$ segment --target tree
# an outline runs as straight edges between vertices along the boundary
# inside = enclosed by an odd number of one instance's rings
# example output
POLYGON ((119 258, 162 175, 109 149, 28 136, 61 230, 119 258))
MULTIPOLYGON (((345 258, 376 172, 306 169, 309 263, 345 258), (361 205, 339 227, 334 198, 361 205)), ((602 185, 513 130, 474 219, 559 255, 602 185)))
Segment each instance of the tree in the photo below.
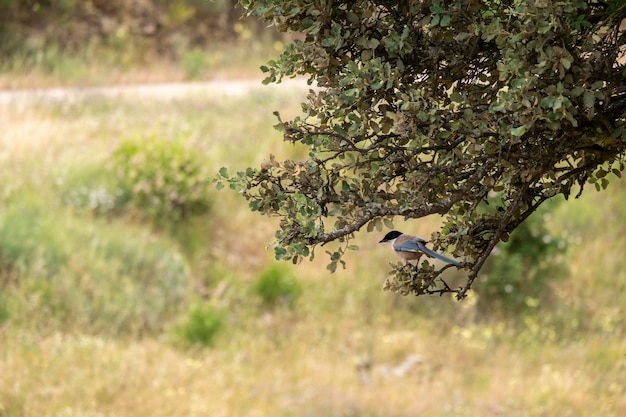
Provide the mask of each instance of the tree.
POLYGON ((283 77, 306 76, 310 84, 316 83, 319 89, 311 91, 299 117, 277 124, 286 141, 307 145, 310 157, 303 161, 278 161, 272 157, 258 169, 250 168, 230 178, 224 169, 218 182, 241 190, 252 210, 280 217, 275 256, 296 261, 313 256, 315 247, 336 240, 346 245, 330 254, 330 270, 334 270, 357 230, 379 228, 396 216, 413 219, 435 214, 444 216, 443 228, 432 236, 433 246, 466 260, 467 282, 461 288, 450 288, 439 276, 449 265, 437 270, 426 262, 418 269, 395 265, 388 288, 407 294, 455 292, 458 299, 464 298, 492 250, 545 201, 558 195, 579 197, 588 182, 600 190, 606 188, 609 176, 622 176, 626 143, 625 1, 539 0, 400 1, 374 0, 333 1, 317 0, 240 0, 249 15, 256 15, 274 24, 278 30, 300 32, 304 38, 288 45, 280 58, 261 68, 267 75, 265 82, 280 82, 283 77))

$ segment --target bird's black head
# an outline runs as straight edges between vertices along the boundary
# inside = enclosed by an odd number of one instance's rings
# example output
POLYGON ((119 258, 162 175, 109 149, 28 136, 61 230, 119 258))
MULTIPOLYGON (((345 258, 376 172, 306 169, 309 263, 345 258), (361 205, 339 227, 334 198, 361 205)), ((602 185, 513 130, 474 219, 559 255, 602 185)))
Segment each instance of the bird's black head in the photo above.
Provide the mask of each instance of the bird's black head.
POLYGON ((395 231, 388 232, 379 243, 382 243, 390 241, 395 239, 399 237, 403 233, 393 230, 395 231))

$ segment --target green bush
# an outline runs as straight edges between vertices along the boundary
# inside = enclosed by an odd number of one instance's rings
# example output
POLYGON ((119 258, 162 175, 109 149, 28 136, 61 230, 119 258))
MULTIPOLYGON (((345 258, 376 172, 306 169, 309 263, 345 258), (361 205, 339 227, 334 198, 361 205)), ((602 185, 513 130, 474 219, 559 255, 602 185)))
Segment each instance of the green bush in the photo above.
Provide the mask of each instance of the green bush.
POLYGON ((10 318, 10 312, 9 308, 8 303, 4 294, 0 290, 0 326, 10 318))
POLYGON ((274 307, 281 303, 289 306, 293 306, 302 293, 302 289, 300 284, 292 274, 284 267, 278 264, 273 264, 260 274, 260 276, 252 288, 255 295, 259 297, 263 305, 267 307, 274 307))
POLYGON ((210 69, 210 64, 206 53, 197 48, 192 48, 194 49, 184 51, 181 61, 181 64, 186 74, 188 79, 198 79, 203 77, 210 69))
POLYGON ((475 289, 479 296, 477 307, 483 313, 493 313, 516 314, 537 307, 543 302, 549 300, 551 294, 550 287, 551 283, 565 276, 565 268, 560 255, 565 252, 566 244, 564 239, 550 235, 546 223, 550 216, 550 210, 547 206, 530 217, 515 230, 511 235, 508 242, 499 244, 485 265, 480 280, 480 284, 475 289))
POLYGON ((207 346, 213 346, 217 335, 224 329, 225 320, 223 312, 215 308, 209 304, 200 304, 192 307, 183 323, 178 326, 177 331, 184 345, 207 346))
POLYGON ((33 203, 27 202, 7 212, 4 216, 0 217, 0 272, 5 279, 36 269, 40 275, 46 278, 50 278, 57 274, 68 259, 69 253, 62 235, 55 229, 55 225, 48 224, 44 208, 33 203))
POLYGON ((160 332, 168 321, 176 316, 187 298, 191 274, 185 260, 172 243, 143 229, 116 223, 77 217, 62 211, 52 211, 49 207, 29 204, 15 207, 0 217, 0 273, 4 296, 12 320, 24 320, 24 324, 44 327, 50 329, 71 329, 100 334, 139 334, 160 332))
POLYGON ((210 206, 208 174, 206 161, 199 155, 179 141, 162 140, 153 138, 131 138, 124 140, 112 154, 106 166, 79 167, 70 172, 64 182, 62 195, 64 203, 75 208, 86 208, 99 215, 125 215, 159 223, 165 221, 177 223, 209 212, 210 206))
POLYGON ((119 188, 121 201, 127 202, 149 219, 179 221, 194 215, 199 215, 208 212, 210 205, 208 194, 209 185, 207 165, 197 152, 178 141, 161 140, 151 136, 151 138, 131 138, 124 140, 112 155, 111 171, 119 188))

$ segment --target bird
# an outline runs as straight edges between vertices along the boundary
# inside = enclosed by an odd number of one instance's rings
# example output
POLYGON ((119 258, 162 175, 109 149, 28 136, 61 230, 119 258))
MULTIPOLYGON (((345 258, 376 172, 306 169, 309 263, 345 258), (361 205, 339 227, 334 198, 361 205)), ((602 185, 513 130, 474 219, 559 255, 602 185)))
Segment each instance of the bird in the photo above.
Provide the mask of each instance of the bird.
POLYGON ((426 241, 420 237, 404 234, 401 232, 395 230, 386 234, 378 243, 385 243, 392 247, 396 254, 407 263, 413 260, 419 260, 421 256, 425 254, 429 257, 433 257, 458 267, 463 265, 459 262, 449 258, 426 247, 426 241))

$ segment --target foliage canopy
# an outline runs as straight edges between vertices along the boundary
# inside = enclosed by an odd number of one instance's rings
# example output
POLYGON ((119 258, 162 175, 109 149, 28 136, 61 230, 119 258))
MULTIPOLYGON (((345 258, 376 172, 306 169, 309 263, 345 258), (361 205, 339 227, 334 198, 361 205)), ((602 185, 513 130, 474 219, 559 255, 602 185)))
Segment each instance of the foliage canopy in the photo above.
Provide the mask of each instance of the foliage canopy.
POLYGON ((302 115, 290 121, 278 121, 286 141, 307 145, 310 157, 303 161, 279 161, 272 157, 258 169, 250 168, 230 178, 224 170, 219 181, 241 190, 253 210, 280 217, 275 257, 294 261, 313 256, 315 246, 338 240, 346 246, 331 254, 330 270, 337 266, 353 234, 364 227, 380 229, 397 215, 409 220, 436 214, 444 217, 442 229, 431 236, 434 246, 466 261, 467 281, 463 288, 450 288, 439 277, 443 270, 424 263, 418 271, 397 264, 388 288, 407 294, 454 292, 463 299, 492 250, 545 201, 558 195, 580 195, 586 183, 593 183, 598 190, 606 188, 609 176, 623 172, 626 131, 625 1, 496 1, 409 1, 241 0, 248 13, 273 23, 278 30, 303 33, 303 38, 290 44, 279 58, 261 69, 267 74, 266 82, 280 82, 283 77, 305 76, 320 88, 311 91, 302 107, 302 115))

